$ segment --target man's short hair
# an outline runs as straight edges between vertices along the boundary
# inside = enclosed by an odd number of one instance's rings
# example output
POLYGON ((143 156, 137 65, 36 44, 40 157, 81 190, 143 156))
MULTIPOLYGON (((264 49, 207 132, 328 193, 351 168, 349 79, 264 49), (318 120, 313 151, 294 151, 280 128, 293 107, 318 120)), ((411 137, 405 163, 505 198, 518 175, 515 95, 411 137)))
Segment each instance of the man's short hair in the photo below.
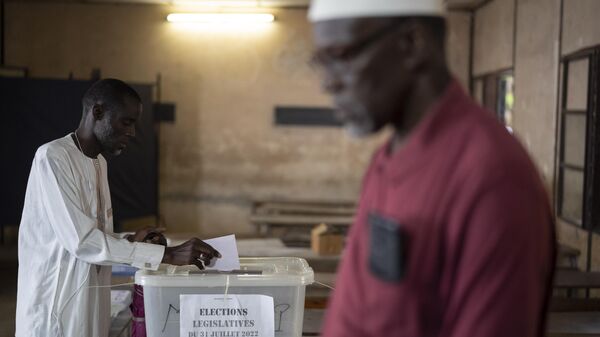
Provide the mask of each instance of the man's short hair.
POLYGON ((84 116, 96 104, 101 104, 109 111, 126 106, 125 105, 126 99, 131 99, 138 103, 142 101, 138 93, 131 87, 121 80, 109 78, 100 80, 95 83, 87 90, 82 99, 83 111, 84 116))

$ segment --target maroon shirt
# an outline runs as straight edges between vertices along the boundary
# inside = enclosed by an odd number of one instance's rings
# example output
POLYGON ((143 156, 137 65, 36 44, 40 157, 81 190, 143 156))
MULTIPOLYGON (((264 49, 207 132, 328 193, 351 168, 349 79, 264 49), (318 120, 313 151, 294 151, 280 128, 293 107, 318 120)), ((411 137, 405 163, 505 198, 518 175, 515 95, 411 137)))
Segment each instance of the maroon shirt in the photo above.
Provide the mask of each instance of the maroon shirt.
POLYGON ((437 336, 449 337, 544 336, 545 312, 550 293, 555 255, 555 244, 553 218, 546 193, 537 172, 525 151, 514 137, 488 112, 479 107, 466 95, 455 81, 410 135, 401 149, 389 155, 387 144, 377 151, 366 174, 357 215, 348 237, 348 244, 341 263, 334 293, 327 313, 323 331, 324 337, 375 336, 414 337, 437 336), (369 214, 377 214, 396 222, 406 237, 404 277, 399 281, 385 281, 371 271, 369 257, 371 253, 369 214))

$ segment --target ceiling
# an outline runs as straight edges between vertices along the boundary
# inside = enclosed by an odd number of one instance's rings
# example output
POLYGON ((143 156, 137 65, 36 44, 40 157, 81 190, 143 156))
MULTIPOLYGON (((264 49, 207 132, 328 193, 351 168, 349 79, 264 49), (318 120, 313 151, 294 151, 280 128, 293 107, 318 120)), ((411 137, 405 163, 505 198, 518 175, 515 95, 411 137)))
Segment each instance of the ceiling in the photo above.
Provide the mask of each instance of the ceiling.
MULTIPOLYGON (((254 4, 257 3, 261 6, 268 7, 307 7, 311 0, 234 0, 210 0, 211 3, 227 2, 234 3, 250 3, 254 4)), ((54 1, 55 2, 74 2, 87 3, 95 2, 118 3, 160 4, 181 4, 208 1, 206 0, 44 0, 44 2, 54 1)), ((491 0, 445 0, 450 10, 471 10, 476 8, 491 0)), ((23 2, 35 2, 41 0, 8 0, 6 1, 23 2)))

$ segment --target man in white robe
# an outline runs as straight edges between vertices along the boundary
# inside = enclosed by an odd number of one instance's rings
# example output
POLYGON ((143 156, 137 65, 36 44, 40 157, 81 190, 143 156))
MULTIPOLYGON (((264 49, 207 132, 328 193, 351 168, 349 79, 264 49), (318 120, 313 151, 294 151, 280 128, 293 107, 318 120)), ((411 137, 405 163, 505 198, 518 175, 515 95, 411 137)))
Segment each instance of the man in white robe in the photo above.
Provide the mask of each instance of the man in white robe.
POLYGON ((78 129, 73 133, 41 146, 35 154, 28 183, 23 213, 19 231, 19 266, 16 323, 16 337, 107 337, 109 329, 111 264, 129 264, 139 268, 156 270, 161 262, 179 265, 194 264, 201 268, 213 258, 221 256, 215 249, 195 238, 179 246, 170 247, 130 241, 142 241, 148 229, 129 236, 113 233, 113 221, 106 162, 100 152, 118 155, 135 135, 135 123, 142 110, 141 100, 133 89, 119 80, 105 79, 94 84, 83 97, 83 116, 78 129))

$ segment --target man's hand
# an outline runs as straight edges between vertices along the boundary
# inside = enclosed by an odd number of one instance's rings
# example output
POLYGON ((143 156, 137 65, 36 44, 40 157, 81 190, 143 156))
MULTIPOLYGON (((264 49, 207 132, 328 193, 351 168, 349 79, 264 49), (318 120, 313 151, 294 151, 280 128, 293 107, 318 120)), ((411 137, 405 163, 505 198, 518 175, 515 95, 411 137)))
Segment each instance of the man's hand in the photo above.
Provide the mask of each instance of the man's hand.
POLYGON ((197 238, 193 238, 178 246, 170 247, 166 247, 162 262, 165 263, 175 265, 195 265, 200 269, 204 269, 204 266, 209 264, 213 258, 220 258, 221 254, 209 245, 197 238))

